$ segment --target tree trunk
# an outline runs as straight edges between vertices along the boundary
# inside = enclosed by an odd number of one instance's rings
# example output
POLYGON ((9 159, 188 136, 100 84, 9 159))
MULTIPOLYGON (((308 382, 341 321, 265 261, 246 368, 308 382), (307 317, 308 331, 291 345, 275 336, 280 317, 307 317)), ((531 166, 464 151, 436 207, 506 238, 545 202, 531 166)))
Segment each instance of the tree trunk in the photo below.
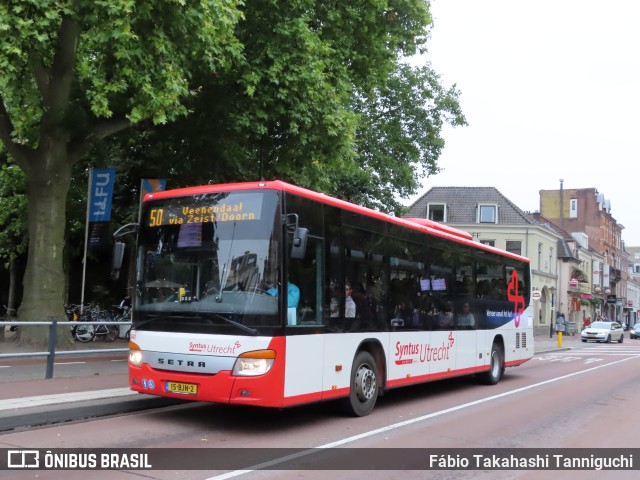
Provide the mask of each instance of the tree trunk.
POLYGON ((10 276, 8 296, 7 317, 16 317, 16 311, 15 307, 16 303, 16 291, 15 291, 17 275, 16 268, 16 259, 12 258, 10 261, 10 276))
MULTIPOLYGON (((2 318, 6 314, 7 320, 15 319, 16 314, 15 305, 15 295, 16 273, 16 260, 13 258, 10 259, 9 274, 9 287, 7 304, 6 308, 6 312, 2 311, 2 318)), ((4 326, 0 326, 0 343, 5 342, 5 330, 10 327, 4 326)))
MULTIPOLYGON (((64 236, 66 221, 66 200, 71 178, 71 162, 68 157, 65 147, 61 142, 56 148, 50 144, 48 149, 35 151, 26 174, 29 192, 28 221, 29 243, 27 263, 23 283, 24 288, 22 301, 18 313, 21 321, 48 321, 57 320, 61 322, 67 321, 63 305, 64 285, 63 256, 64 250, 64 236)), ((49 329, 42 326, 33 326, 28 328, 21 328, 22 332, 20 340, 21 344, 29 344, 46 349, 49 329)), ((57 343, 60 346, 70 345, 71 340, 66 328, 58 328, 57 343)))

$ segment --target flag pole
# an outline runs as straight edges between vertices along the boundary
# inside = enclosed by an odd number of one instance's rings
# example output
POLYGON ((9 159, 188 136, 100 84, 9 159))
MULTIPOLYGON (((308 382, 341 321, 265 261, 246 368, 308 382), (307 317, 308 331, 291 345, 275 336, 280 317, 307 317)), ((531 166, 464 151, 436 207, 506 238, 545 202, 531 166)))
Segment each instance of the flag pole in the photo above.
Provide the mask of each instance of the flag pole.
POLYGON ((84 300, 85 288, 86 272, 87 254, 88 248, 89 226, 90 204, 92 184, 93 174, 93 166, 89 170, 89 176, 87 198, 87 203, 86 216, 84 249, 83 260, 82 283, 81 290, 81 294, 80 313, 83 314, 84 300))

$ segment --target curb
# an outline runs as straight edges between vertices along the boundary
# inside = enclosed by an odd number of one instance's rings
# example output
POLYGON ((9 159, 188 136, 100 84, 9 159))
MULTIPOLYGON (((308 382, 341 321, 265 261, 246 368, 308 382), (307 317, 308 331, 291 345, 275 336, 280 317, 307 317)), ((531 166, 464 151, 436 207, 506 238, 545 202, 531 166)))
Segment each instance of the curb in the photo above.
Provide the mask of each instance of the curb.
POLYGON ((23 427, 34 427, 59 423, 75 421, 112 415, 122 414, 185 404, 193 402, 173 398, 159 397, 133 393, 131 396, 123 397, 116 402, 109 398, 105 399, 68 403, 51 406, 42 406, 7 410, 0 414, 0 432, 14 430, 23 427))

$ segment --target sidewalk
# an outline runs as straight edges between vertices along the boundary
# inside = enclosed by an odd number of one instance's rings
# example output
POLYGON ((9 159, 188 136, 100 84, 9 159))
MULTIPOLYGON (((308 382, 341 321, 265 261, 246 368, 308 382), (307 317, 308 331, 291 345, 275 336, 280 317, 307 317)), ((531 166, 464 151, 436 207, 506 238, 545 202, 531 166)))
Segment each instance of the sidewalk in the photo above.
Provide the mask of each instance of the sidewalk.
POLYGON ((561 344, 559 344, 558 335, 554 333, 551 339, 548 333, 544 335, 534 335, 534 348, 535 354, 539 354, 551 351, 554 351, 575 348, 582 344, 581 340, 580 331, 574 335, 564 334, 562 335, 561 344))
MULTIPOLYGON (((125 367, 122 373, 107 373, 101 371, 79 376, 55 376, 58 369, 54 369, 54 378, 44 379, 47 362, 46 352, 33 346, 22 346, 10 341, 10 336, 7 342, 0 343, 0 353, 9 355, 0 359, 0 432, 26 425, 64 421, 92 416, 95 409, 99 408, 102 414, 134 411, 148 405, 151 396, 137 394, 128 388, 128 380, 125 367), (4 375, 2 365, 16 363, 41 366, 41 376, 35 380, 32 376, 19 376, 4 375), (39 355, 28 355, 37 351, 39 355)), ((75 342, 62 352, 56 352, 55 362, 72 362, 76 360, 107 359, 120 358, 126 362, 127 340, 119 339, 114 342, 97 341, 86 343, 75 342)))

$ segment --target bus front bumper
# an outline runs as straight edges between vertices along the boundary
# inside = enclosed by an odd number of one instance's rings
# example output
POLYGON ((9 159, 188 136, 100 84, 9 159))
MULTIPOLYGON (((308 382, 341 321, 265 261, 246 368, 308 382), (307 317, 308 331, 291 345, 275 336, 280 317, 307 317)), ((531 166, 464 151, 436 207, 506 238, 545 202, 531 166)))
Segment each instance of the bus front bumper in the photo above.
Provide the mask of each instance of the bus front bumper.
POLYGON ((284 406, 283 395, 283 382, 279 381, 275 372, 253 377, 232 376, 230 371, 221 371, 213 375, 188 373, 153 369, 148 364, 144 364, 139 367, 129 365, 129 386, 134 391, 142 393, 195 401, 201 401, 232 404, 251 405, 280 408, 284 406))

